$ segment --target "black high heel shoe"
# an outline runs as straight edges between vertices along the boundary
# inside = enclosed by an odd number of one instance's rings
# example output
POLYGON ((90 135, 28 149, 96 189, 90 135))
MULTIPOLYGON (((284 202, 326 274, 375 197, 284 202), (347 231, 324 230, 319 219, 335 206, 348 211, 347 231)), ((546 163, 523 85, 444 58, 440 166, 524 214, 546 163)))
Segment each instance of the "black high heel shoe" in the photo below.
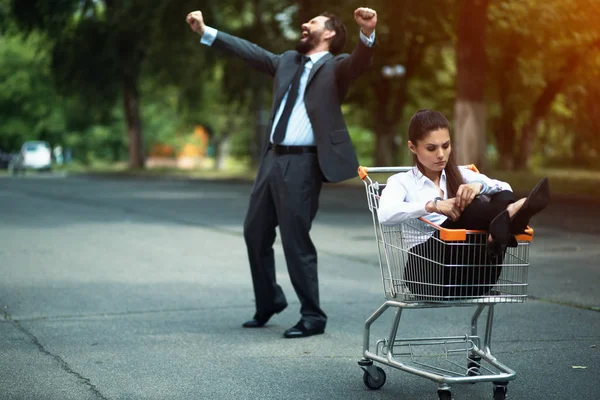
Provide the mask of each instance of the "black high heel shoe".
POLYGON ((526 229, 531 218, 536 214, 546 208, 550 201, 550 195, 549 182, 547 177, 545 177, 540 180, 527 197, 522 207, 513 217, 511 228, 511 232, 514 234, 520 234, 526 229))
POLYGON ((487 251, 490 256, 495 257, 502 256, 506 249, 513 240, 514 242, 514 238, 511 232, 511 220, 508 212, 506 209, 495 217, 490 224, 489 228, 489 232, 492 237, 492 241, 487 241, 487 251))

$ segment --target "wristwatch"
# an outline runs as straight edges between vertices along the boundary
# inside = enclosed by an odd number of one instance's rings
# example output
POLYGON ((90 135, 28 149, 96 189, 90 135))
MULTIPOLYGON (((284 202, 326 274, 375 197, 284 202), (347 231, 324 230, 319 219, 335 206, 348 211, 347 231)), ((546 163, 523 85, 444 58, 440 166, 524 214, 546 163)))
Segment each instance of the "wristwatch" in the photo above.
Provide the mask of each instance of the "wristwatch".
POLYGON ((437 204, 438 200, 439 201, 444 199, 440 197, 436 197, 435 199, 434 197, 433 203, 434 207, 437 212, 437 213, 442 214, 440 210, 438 209, 437 204))

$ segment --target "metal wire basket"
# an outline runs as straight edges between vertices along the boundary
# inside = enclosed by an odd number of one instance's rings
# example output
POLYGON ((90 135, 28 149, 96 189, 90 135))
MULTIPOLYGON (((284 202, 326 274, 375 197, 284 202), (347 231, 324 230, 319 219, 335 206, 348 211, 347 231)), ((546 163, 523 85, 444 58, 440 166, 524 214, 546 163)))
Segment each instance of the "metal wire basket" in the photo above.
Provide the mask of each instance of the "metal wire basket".
POLYGON ((384 225, 379 222, 378 211, 380 192, 385 185, 374 182, 366 175, 365 182, 369 208, 372 213, 385 298, 410 302, 447 302, 472 304, 478 302, 493 303, 514 303, 523 302, 527 296, 527 274, 529 263, 529 248, 534 232, 530 229, 522 234, 516 236, 517 246, 508 248, 504 255, 495 257, 487 254, 487 233, 482 231, 474 231, 446 229, 422 219, 413 219, 394 225, 384 225))
POLYGON ((408 171, 411 167, 383 167, 369 168, 359 167, 359 174, 365 185, 369 209, 372 215, 384 293, 386 300, 365 322, 363 342, 363 357, 358 363, 364 372, 363 381, 368 388, 375 390, 382 387, 386 379, 385 370, 373 364, 376 362, 438 382, 438 397, 443 400, 451 399, 450 384, 462 383, 493 382, 493 399, 505 399, 508 382, 516 378, 516 373, 491 354, 491 338, 495 303, 523 303, 527 297, 527 275, 529 264, 529 249, 533 236, 533 230, 529 228, 522 234, 515 236, 517 245, 509 248, 501 255, 492 255, 487 249, 488 233, 482 231, 454 230, 445 229, 424 219, 411 219, 395 225, 380 224, 378 216, 380 194, 385 185, 371 180, 367 173, 394 173, 408 171), (477 307, 470 320, 471 329, 468 334, 453 336, 408 338, 400 335, 399 330, 403 310, 471 305, 477 307), (376 342, 375 349, 371 350, 370 327, 389 309, 396 310, 389 336, 376 342), (478 320, 486 309, 485 332, 481 338, 478 334, 478 320))

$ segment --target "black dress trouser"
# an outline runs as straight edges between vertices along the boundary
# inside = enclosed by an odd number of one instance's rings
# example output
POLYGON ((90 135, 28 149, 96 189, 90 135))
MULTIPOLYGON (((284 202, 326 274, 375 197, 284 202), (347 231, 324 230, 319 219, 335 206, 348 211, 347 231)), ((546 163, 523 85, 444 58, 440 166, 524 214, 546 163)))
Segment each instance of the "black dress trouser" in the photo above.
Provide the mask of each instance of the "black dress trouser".
POLYGON ((317 253, 309 234, 313 220, 318 210, 319 198, 323 180, 316 153, 284 154, 276 154, 273 149, 269 149, 260 166, 251 195, 248 209, 244 224, 244 236, 248 253, 254 290, 257 314, 261 315, 284 308, 288 304, 281 287, 276 283, 275 261, 273 247, 276 236, 276 227, 279 226, 285 257, 291 282, 300 301, 302 318, 306 320, 326 322, 327 316, 319 306, 319 287, 317 271, 317 253))
MULTIPOLYGON (((423 299, 427 300, 427 295, 436 297, 440 296, 449 297, 457 296, 462 297, 478 296, 486 294, 495 284, 501 272, 503 256, 490 256, 486 249, 486 238, 481 235, 468 235, 466 244, 453 245, 443 244, 439 241, 439 236, 437 231, 432 237, 425 242, 414 247, 410 251, 405 271, 404 278, 408 287, 415 296, 424 295, 423 299)), ((491 221, 510 204, 516 200, 512 191, 503 191, 491 196, 489 202, 476 198, 462 213, 457 222, 447 219, 441 226, 448 229, 488 230, 491 221)))

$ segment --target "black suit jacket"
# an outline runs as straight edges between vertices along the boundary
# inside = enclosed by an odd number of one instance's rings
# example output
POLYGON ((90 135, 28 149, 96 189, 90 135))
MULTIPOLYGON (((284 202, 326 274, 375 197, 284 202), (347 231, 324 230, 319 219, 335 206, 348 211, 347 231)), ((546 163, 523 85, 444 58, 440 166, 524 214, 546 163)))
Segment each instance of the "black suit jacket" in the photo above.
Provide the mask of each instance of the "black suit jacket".
MULTIPOLYGON (((360 40, 352 54, 342 54, 335 56, 328 54, 322 57, 312 68, 304 95, 306 110, 312 126, 316 143, 320 168, 325 180, 329 182, 337 182, 357 176, 358 161, 341 111, 341 105, 346 96, 350 82, 368 69, 372 60, 373 50, 360 40)), ((274 91, 272 109, 262 153, 266 154, 274 118, 282 99, 290 85, 294 75, 298 68, 298 52, 293 50, 277 55, 270 52, 250 42, 219 31, 212 46, 244 60, 255 69, 274 77, 274 91)))

